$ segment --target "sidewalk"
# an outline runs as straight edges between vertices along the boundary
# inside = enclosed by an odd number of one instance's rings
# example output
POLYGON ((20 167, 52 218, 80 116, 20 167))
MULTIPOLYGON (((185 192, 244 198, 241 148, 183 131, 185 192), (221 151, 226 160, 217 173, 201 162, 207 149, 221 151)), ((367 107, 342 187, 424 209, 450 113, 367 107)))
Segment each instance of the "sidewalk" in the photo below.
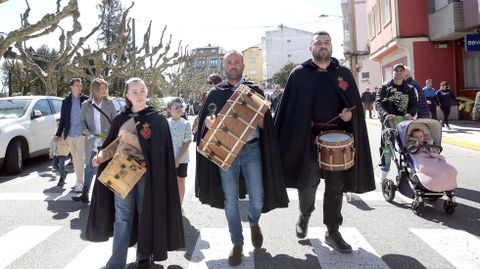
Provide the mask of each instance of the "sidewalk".
MULTIPOLYGON (((480 151, 480 122, 472 121, 467 121, 459 120, 457 121, 450 121, 451 130, 446 129, 448 128, 443 128, 442 135, 442 143, 448 144, 456 146, 473 150, 480 151)), ((378 119, 374 118, 375 119, 366 119, 367 124, 374 125, 380 127, 381 125, 378 119)))

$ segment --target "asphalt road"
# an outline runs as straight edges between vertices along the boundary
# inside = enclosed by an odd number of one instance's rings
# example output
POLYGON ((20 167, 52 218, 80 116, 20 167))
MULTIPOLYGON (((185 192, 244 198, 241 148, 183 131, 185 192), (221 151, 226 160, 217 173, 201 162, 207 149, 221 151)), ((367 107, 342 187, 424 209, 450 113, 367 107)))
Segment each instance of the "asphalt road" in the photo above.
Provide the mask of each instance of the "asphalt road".
MULTIPOLYGON (((323 182, 317 196, 316 209, 310 222, 308 239, 298 240, 295 235, 298 201, 295 190, 288 190, 291 200, 289 208, 275 210, 262 216, 260 222, 265 240, 262 249, 254 250, 249 241, 249 231, 246 216, 248 200, 240 202, 245 238, 243 263, 238 268, 379 268, 480 268, 480 182, 478 178, 480 152, 445 145, 443 154, 458 171, 456 197, 458 205, 453 216, 444 213, 442 200, 422 209, 419 215, 415 215, 409 207, 411 200, 398 194, 393 203, 388 203, 383 199, 379 186, 375 192, 359 195, 353 194, 351 202, 344 201, 343 211, 344 221, 341 231, 347 241, 353 245, 353 254, 341 254, 333 251, 324 244, 325 227, 322 222, 323 182)), ((69 173, 64 189, 56 187, 57 175, 51 171, 49 160, 45 158, 37 158, 28 162, 25 172, 14 177, 0 173, 0 268, 99 268, 104 265, 111 251, 111 242, 91 243, 82 239, 89 207, 72 201, 70 187, 74 185, 74 173, 69 173)), ((187 246, 185 250, 170 253, 168 260, 158 263, 155 268, 229 268, 226 259, 231 247, 224 212, 201 204, 193 195, 194 173, 195 164, 192 160, 189 166, 186 197, 184 203, 184 225, 187 246)), ((369 124, 370 140, 374 162, 378 162, 379 128, 369 124)), ((135 248, 130 248, 129 262, 135 259, 135 248)), ((375 171, 378 178, 380 171, 378 166, 375 171)), ((194 153, 194 143, 189 152, 194 153)))

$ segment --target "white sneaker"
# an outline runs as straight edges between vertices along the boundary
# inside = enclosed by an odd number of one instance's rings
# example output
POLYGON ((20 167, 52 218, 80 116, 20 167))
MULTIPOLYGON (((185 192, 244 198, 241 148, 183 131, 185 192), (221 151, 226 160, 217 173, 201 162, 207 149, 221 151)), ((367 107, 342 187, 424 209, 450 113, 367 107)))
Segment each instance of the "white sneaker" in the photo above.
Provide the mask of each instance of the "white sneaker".
POLYGON ((76 183, 74 190, 74 192, 79 193, 81 193, 83 188, 83 185, 79 184, 80 183, 76 183))
POLYGON ((388 173, 390 172, 382 171, 381 177, 380 177, 379 181, 380 185, 383 181, 383 180, 387 179, 388 173))

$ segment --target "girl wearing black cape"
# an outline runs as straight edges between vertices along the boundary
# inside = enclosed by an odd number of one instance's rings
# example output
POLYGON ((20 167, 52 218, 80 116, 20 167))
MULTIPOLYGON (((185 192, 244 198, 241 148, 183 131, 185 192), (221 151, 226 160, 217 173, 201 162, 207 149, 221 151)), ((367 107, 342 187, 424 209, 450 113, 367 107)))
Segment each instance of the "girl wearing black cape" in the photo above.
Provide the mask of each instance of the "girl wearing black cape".
POLYGON ((184 248, 184 235, 175 169, 173 148, 168 124, 165 118, 156 110, 146 105, 148 91, 143 81, 138 78, 132 78, 126 82, 124 93, 127 104, 126 109, 114 119, 112 126, 104 143, 102 151, 92 160, 92 164, 99 167, 97 176, 101 174, 109 162, 116 150, 121 148, 129 155, 140 161, 144 161, 148 170, 142 177, 124 200, 97 180, 94 186, 90 211, 86 231, 86 238, 91 241, 107 241, 109 237, 113 235, 113 247, 112 254, 105 268, 124 268, 126 264, 127 252, 128 248, 137 242, 137 264, 151 264, 155 261, 166 260, 168 251, 184 248), (118 145, 106 148, 116 137, 120 137, 118 145))

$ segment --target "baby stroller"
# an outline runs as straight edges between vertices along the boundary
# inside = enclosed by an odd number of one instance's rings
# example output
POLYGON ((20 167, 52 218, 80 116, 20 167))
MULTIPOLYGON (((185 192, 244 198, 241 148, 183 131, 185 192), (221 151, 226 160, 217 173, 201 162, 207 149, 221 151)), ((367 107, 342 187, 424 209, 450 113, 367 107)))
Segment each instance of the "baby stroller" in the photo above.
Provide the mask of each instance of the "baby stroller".
POLYGON ((399 123, 396 128, 392 128, 389 121, 385 121, 385 128, 382 133, 382 137, 385 145, 392 153, 392 158, 397 168, 398 173, 394 180, 389 179, 385 179, 381 182, 383 195, 386 201, 391 202, 394 198, 397 190, 403 195, 412 199, 411 208, 415 214, 418 214, 420 209, 428 202, 433 203, 445 194, 447 198, 444 202, 444 209, 447 214, 453 214, 457 205, 454 198, 454 190, 456 186, 456 170, 450 165, 445 162, 437 162, 439 167, 435 164, 425 166, 420 163, 421 159, 420 155, 415 154, 418 150, 419 144, 413 144, 408 140, 413 130, 419 129, 423 131, 426 140, 431 142, 423 147, 431 147, 437 149, 437 153, 441 153, 441 137, 442 131, 440 122, 430 119, 418 119, 416 120, 406 120, 399 123), (453 173, 446 173, 452 176, 446 176, 438 173, 443 168, 453 173), (443 178, 437 181, 437 178, 443 178))

